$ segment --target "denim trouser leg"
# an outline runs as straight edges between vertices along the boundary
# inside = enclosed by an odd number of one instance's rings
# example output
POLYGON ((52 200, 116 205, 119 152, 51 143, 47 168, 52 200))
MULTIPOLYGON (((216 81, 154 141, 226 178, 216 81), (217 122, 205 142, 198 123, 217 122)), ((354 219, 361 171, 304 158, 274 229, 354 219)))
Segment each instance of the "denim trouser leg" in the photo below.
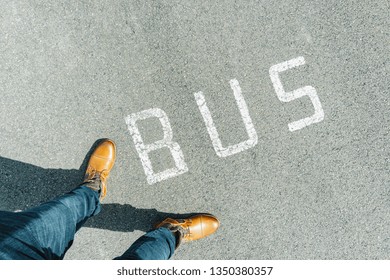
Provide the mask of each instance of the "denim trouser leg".
POLYGON ((0 259, 62 259, 65 253, 72 243, 76 232, 88 218, 100 212, 99 194, 85 186, 80 186, 72 191, 51 201, 31 209, 17 213, 0 211, 0 259))
POLYGON ((114 259, 118 260, 166 260, 170 258, 173 254, 175 250, 176 242, 175 237, 171 231, 166 228, 159 228, 149 232, 144 235, 134 242, 126 252, 121 256, 114 259))

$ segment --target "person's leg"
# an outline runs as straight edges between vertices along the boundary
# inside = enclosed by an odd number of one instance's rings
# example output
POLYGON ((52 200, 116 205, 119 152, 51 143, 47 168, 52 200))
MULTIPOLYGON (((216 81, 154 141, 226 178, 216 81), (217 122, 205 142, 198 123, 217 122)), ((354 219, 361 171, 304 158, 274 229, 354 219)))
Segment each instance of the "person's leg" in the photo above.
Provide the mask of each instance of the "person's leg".
POLYGON ((85 186, 81 186, 66 194, 39 206, 25 211, 15 213, 11 212, 0 212, 0 259, 62 259, 64 255, 73 242, 74 236, 76 232, 88 218, 99 213, 100 211, 99 193, 85 186))
POLYGON ((166 260, 170 258, 173 254, 175 250, 176 244, 176 239, 173 233, 169 229, 165 228, 159 228, 149 232, 144 235, 134 242, 126 252, 121 256, 114 259, 117 260, 166 260))
POLYGON ((200 214, 186 219, 177 219, 167 218, 156 226, 156 229, 147 233, 134 242, 126 252, 121 256, 114 259, 119 260, 167 260, 172 256, 176 248, 183 242, 187 242, 200 239, 212 234, 219 228, 219 221, 215 216, 207 214, 200 214))
POLYGON ((17 213, 9 212, 0 212, 0 259, 62 259, 65 253, 72 243, 75 233, 90 216, 95 215, 100 211, 100 202, 106 195, 107 186, 106 181, 114 164, 116 156, 116 149, 115 144, 112 140, 104 139, 97 146, 93 152, 89 160, 83 184, 69 193, 51 201, 29 210, 17 213))

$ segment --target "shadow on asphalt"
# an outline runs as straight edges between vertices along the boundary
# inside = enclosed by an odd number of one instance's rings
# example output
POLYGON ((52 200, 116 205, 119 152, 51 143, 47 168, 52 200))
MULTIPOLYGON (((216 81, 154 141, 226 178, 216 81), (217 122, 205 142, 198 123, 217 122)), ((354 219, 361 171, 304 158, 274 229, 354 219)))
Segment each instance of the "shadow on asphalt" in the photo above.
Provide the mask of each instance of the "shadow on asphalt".
MULTIPOLYGON (((69 170, 59 169, 46 169, 33 165, 6 158, 0 156, 0 210, 5 211, 9 211, 24 210, 38 205, 72 190, 82 182, 84 174, 90 155, 96 146, 101 140, 97 140, 91 148, 84 160, 79 170, 73 169, 69 170)), ((123 205, 122 204, 103 204, 101 213, 89 219, 83 226, 86 227, 106 229, 114 231, 131 232, 137 230, 146 232, 152 228, 154 224, 168 217, 184 218, 194 214, 181 214, 160 212, 155 209, 139 209, 129 205, 123 205)))

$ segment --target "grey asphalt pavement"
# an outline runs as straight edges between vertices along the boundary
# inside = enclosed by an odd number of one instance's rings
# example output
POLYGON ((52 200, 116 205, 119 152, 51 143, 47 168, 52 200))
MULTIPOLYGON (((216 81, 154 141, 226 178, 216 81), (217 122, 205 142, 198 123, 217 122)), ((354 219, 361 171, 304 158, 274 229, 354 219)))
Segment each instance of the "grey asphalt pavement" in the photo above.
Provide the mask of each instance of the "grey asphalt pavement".
MULTIPOLYGON (((205 239, 180 246, 173 259, 390 259, 389 95, 390 49, 390 3, 386 0, 362 1, 291 1, 79 1, 22 1, 0 0, 0 210, 25 209, 70 190, 81 181, 87 153, 98 138, 112 138, 117 144, 117 161, 109 179, 109 190, 100 215, 93 218, 77 233, 73 246, 66 255, 66 259, 111 259, 121 254, 156 221, 168 215, 202 212, 214 213, 221 220, 221 226, 217 233, 205 239), (148 183, 141 160, 125 120, 128 115, 158 107, 168 116, 174 142, 179 144, 188 171, 152 184, 148 183), (257 134, 257 145, 242 145, 238 153, 225 157, 218 157, 194 96, 198 91, 203 93, 223 147, 238 144, 249 138, 229 81, 234 79, 239 82, 252 125, 257 134), (300 57, 306 62, 301 65, 290 65, 277 75, 286 93, 308 86, 314 87, 324 119, 291 132, 287 124, 314 115, 313 99, 307 95, 288 102, 280 101, 269 72, 271 67, 300 57)), ((165 132, 157 117, 136 122, 143 140, 150 144, 162 139, 165 132)), ((170 150, 166 147, 148 154, 155 173, 176 167, 170 150)))

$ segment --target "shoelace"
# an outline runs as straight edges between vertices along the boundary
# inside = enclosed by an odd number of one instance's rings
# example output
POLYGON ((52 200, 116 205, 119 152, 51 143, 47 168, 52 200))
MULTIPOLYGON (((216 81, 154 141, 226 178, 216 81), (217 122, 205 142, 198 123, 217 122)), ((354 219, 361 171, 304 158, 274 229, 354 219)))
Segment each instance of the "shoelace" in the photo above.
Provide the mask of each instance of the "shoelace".
POLYGON ((108 175, 106 170, 102 170, 101 172, 97 172, 97 170, 93 169, 90 170, 92 171, 87 172, 87 179, 84 181, 89 182, 94 181, 96 180, 101 181, 106 179, 108 175))
POLYGON ((106 175, 98 172, 94 169, 89 169, 86 174, 86 177, 83 182, 89 184, 89 187, 99 192, 100 194, 102 191, 102 177, 104 180, 106 175))
POLYGON ((190 226, 189 225, 185 226, 184 225, 184 224, 188 224, 188 223, 191 224, 192 222, 192 221, 190 218, 187 223, 184 222, 186 221, 182 220, 178 220, 179 224, 179 230, 181 234, 184 238, 187 237, 191 236, 192 234, 190 230, 190 226))

